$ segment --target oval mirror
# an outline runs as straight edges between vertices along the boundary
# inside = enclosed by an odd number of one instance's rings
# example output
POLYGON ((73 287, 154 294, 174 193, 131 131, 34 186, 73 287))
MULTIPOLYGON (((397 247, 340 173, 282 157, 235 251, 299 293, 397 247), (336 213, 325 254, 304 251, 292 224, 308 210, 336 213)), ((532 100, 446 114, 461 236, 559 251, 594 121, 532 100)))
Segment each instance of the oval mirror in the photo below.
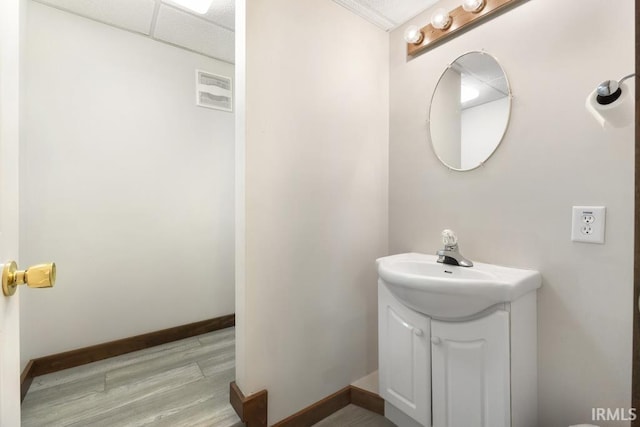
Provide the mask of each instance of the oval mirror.
POLYGON ((511 93, 508 81, 503 69, 494 57, 484 52, 469 52, 457 58, 444 72, 438 82, 433 94, 429 114, 429 129, 433 148, 440 161, 449 168, 460 171, 472 170, 482 165, 495 151, 501 142, 506 131, 511 109, 511 93))

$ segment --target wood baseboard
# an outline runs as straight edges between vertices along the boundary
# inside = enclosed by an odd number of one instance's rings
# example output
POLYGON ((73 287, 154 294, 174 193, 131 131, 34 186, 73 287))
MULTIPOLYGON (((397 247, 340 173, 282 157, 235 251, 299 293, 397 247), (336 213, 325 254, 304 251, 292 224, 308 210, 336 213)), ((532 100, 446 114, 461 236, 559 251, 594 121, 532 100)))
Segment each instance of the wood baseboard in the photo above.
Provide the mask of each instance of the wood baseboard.
MULTIPOLYGON (((384 416, 384 401, 378 394, 350 385, 286 418, 274 424, 273 427, 309 427, 350 404, 356 405, 384 416)), ((246 423, 247 427, 267 427, 267 391, 264 390, 246 398, 234 381, 230 385, 230 403, 242 421, 246 423)))
POLYGON ((351 387, 348 386, 335 393, 298 412, 275 424, 273 427, 302 427, 311 426, 348 405, 351 401, 351 387))
POLYGON ((264 390, 246 397, 234 381, 230 383, 230 402, 239 417, 241 421, 245 423, 247 427, 267 427, 267 415, 268 393, 264 390))
POLYGON ((235 326, 235 315, 231 314, 211 319, 179 326, 87 347, 34 359, 28 363, 21 375, 21 398, 24 399, 34 377, 90 363, 112 357, 187 338, 229 327, 235 326))
POLYGON ((352 385, 350 386, 351 390, 351 399, 350 403, 361 407, 368 410, 376 413, 380 415, 384 416, 384 399, 377 394, 372 392, 352 385))
POLYGON ((33 373, 33 369, 34 363, 31 359, 27 364, 21 375, 20 380, 21 385, 20 390, 21 388, 21 402, 23 401, 32 383, 34 377, 33 373))

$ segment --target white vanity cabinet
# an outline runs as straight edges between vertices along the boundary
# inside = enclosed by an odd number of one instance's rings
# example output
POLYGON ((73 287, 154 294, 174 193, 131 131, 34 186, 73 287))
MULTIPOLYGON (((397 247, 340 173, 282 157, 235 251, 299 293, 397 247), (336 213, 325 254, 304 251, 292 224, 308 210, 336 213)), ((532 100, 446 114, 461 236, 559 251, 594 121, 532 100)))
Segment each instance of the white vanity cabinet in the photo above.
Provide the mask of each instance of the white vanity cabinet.
POLYGON ((423 425, 430 425, 431 419, 431 363, 430 322, 429 318, 406 307, 398 302, 384 285, 379 284, 379 384, 382 397, 389 403, 423 425))
POLYGON ((477 426, 510 427, 509 328, 509 314, 501 309, 486 316, 468 322, 445 322, 433 320, 431 332, 432 354, 433 426, 447 426, 472 427, 477 426))
POLYGON ((537 427, 536 318, 536 292, 531 292, 510 303, 499 304, 472 318, 453 321, 436 320, 409 308, 398 300, 381 279, 378 284, 379 308, 379 362, 380 394, 385 400, 386 416, 400 427, 537 427))

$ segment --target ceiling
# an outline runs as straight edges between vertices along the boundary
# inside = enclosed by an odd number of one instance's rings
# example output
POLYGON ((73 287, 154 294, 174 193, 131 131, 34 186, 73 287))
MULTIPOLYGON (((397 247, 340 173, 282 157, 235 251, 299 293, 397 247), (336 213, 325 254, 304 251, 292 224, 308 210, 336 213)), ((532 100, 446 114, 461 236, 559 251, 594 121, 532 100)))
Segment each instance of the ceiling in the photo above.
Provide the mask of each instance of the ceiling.
POLYGON ((458 58, 450 67, 461 75, 461 85, 467 87, 476 89, 480 95, 476 98, 468 101, 462 104, 462 109, 466 109, 507 97, 510 95, 507 79, 501 67, 492 56, 483 54, 467 54, 458 58))
MULTIPOLYGON (((110 25, 147 36, 153 39, 234 64, 235 20, 235 0, 214 0, 208 13, 200 15, 190 11, 170 0, 32 0, 34 1, 110 25)), ((439 0, 332 0, 387 32, 393 30, 435 4, 439 0)))
POLYGON ((333 0, 371 23, 386 31, 391 31, 419 14, 439 1, 440 0, 333 0))
POLYGON ((170 0, 32 0, 37 2, 123 29, 141 34, 157 40, 227 62, 234 63, 235 19, 235 0, 214 0, 208 14, 201 15, 188 11, 170 0))

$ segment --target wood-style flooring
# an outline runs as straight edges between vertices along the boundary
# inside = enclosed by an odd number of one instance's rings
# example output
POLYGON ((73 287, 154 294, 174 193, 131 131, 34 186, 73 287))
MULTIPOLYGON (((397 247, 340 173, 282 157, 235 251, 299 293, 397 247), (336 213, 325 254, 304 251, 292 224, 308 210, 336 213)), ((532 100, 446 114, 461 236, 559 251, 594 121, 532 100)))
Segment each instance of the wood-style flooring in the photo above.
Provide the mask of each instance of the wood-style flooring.
POLYGON ((318 423, 315 424, 314 427, 396 427, 393 423, 384 417, 355 405, 350 404, 331 415, 318 423))
POLYGON ((34 378, 33 382, 22 405, 22 427, 54 427, 63 426, 86 427, 151 426, 184 427, 239 427, 243 426, 229 403, 229 383, 235 379, 235 327, 186 339, 34 378))
MULTIPOLYGON (((142 426, 175 427, 244 427, 229 403, 229 383, 235 379, 235 327, 166 344, 34 378, 33 382, 22 404, 22 427, 123 427, 142 426)), ((394 427, 393 423, 381 416, 354 405, 349 405, 314 426, 319 427, 394 427)))

